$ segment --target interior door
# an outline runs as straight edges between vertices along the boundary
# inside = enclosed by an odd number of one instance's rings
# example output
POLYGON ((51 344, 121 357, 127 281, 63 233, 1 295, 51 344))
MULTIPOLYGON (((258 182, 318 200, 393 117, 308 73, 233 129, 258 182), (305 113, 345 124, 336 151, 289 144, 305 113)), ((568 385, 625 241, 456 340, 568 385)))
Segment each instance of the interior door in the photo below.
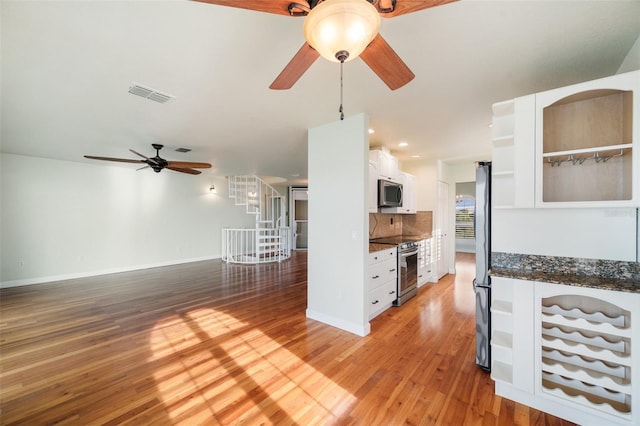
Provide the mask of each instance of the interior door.
POLYGON ((438 280, 448 273, 449 265, 449 254, 448 241, 449 217, 449 187, 448 183, 439 180, 438 185, 438 213, 436 219, 435 241, 436 271, 438 280))
POLYGON ((291 221, 290 226, 293 232, 292 237, 292 244, 291 246, 293 250, 306 250, 308 247, 308 188, 290 188, 290 215, 291 221))

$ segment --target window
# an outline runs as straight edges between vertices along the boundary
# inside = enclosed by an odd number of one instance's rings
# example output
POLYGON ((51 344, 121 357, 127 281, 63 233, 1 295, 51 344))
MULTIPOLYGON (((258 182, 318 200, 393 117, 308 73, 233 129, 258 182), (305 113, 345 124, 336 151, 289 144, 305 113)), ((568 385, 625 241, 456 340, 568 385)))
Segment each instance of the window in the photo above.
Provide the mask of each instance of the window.
POLYGON ((455 227, 456 239, 475 239, 475 200, 473 197, 466 195, 458 195, 456 198, 456 220, 455 227))

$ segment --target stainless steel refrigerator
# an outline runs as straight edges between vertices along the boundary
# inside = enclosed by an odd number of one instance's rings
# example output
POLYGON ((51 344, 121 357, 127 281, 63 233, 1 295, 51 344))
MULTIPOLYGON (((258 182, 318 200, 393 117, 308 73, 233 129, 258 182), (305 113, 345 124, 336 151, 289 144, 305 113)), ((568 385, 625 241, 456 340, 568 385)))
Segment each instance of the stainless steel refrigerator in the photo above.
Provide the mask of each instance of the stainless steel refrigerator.
POLYGON ((476 304, 476 364, 485 370, 490 372, 491 364, 491 350, 490 346, 491 324, 490 306, 491 286, 490 268, 491 264, 491 162, 477 162, 476 168, 475 232, 476 242, 476 274, 473 282, 476 304))

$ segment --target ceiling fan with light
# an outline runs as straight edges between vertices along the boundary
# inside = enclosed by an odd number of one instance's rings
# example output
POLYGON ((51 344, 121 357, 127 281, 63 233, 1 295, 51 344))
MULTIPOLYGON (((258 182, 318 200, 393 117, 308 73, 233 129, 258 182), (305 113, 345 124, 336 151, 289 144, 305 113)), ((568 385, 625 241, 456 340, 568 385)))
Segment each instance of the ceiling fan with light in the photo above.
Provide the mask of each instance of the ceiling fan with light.
POLYGON ((392 90, 396 90, 411 81, 416 76, 378 32, 380 24, 380 16, 393 17, 448 3, 456 0, 311 0, 210 0, 194 0, 201 2, 290 16, 305 16, 303 30, 306 41, 270 86, 271 89, 280 90, 291 88, 320 55, 330 61, 343 63, 359 56, 384 82, 392 90))
POLYGON ((150 168, 159 174, 164 168, 178 172, 196 175, 202 172, 194 169, 199 168, 211 168, 211 164, 207 163, 176 161, 167 161, 159 156, 159 150, 163 148, 163 145, 159 144, 152 144, 153 148, 156 149, 156 156, 151 158, 143 155, 131 149, 129 150, 143 159, 126 159, 107 157, 102 157, 85 155, 84 157, 90 159, 129 163, 145 164, 147 165, 137 170, 150 168))

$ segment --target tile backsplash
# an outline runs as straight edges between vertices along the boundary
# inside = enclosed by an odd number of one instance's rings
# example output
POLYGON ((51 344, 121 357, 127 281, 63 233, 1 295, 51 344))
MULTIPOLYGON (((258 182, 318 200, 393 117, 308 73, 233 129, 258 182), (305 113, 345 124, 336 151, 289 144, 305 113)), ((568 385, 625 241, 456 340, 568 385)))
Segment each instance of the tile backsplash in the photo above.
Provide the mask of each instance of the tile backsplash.
POLYGON ((420 235, 431 234, 432 230, 432 211, 419 211, 415 214, 393 214, 369 213, 369 239, 401 235, 420 235))

